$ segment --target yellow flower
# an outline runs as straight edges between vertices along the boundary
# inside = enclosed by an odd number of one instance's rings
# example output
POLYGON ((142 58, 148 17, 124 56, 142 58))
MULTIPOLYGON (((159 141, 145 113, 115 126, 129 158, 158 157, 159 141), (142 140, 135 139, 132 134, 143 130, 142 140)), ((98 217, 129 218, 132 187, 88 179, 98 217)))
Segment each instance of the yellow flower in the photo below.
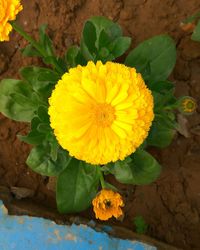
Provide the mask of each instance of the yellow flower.
POLYGON ((20 4, 20 0, 0 0, 0 41, 8 41, 9 39, 9 33, 11 32, 12 28, 11 23, 10 25, 9 21, 12 21, 16 19, 16 15, 23 9, 22 5, 20 4))
POLYGON ((102 220, 107 220, 113 216, 116 218, 118 218, 122 216, 123 214, 121 207, 125 206, 124 205, 122 198, 120 194, 111 190, 103 189, 102 189, 100 193, 94 198, 92 202, 93 206, 93 209, 95 213, 96 218, 102 220))
POLYGON ((64 149, 68 150, 70 155, 80 160, 93 164, 106 164, 112 161, 122 160, 127 156, 134 152, 143 142, 147 136, 154 116, 153 109, 153 98, 151 93, 146 86, 140 74, 136 73, 135 68, 129 68, 124 65, 112 62, 108 62, 104 65, 99 61, 95 64, 91 61, 85 66, 78 66, 69 70, 69 73, 65 73, 57 84, 49 100, 49 111, 51 126, 54 130, 54 133, 59 143, 64 149))
POLYGON ((181 111, 182 113, 187 115, 187 114, 189 115, 193 113, 194 113, 195 109, 196 111, 197 105, 195 100, 193 100, 195 99, 189 96, 185 96, 181 98, 179 102, 180 103, 179 106, 180 113, 181 111))

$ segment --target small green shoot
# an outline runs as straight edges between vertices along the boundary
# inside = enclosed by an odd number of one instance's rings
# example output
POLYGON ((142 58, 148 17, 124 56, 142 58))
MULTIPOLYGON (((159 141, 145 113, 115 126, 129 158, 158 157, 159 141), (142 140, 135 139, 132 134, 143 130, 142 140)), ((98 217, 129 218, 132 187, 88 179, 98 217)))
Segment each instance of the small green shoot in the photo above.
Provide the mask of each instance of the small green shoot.
POLYGON ((140 234, 144 234, 146 233, 148 228, 148 223, 147 225, 143 217, 141 216, 135 216, 133 222, 135 227, 135 231, 140 234))

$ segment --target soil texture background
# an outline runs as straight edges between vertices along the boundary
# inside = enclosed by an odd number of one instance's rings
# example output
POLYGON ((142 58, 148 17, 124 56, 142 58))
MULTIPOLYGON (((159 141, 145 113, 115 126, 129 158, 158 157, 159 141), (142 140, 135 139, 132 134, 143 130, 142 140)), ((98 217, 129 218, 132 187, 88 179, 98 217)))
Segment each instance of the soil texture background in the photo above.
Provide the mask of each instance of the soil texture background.
MULTIPOLYGON (((132 37, 132 48, 144 40, 158 34, 170 34, 176 42, 177 48, 177 64, 170 79, 176 84, 176 96, 187 95, 193 96, 200 105, 200 44, 191 40, 191 33, 183 31, 180 26, 181 21, 200 10, 200 0, 194 0, 100 0, 31 0, 27 1, 23 0, 24 9, 18 16, 18 21, 25 29, 29 33, 37 38, 39 26, 44 23, 48 23, 48 33, 52 39, 58 54, 62 55, 71 44, 79 44, 82 29, 86 19, 94 15, 103 15, 117 22, 121 25, 125 35, 132 37)), ((133 218, 141 214, 149 225, 147 235, 180 248, 188 250, 200 250, 200 112, 199 106, 195 114, 184 118, 179 115, 179 121, 184 129, 177 133, 171 146, 164 150, 150 149, 163 167, 161 176, 155 183, 145 186, 120 186, 126 200, 124 221, 116 223, 134 230, 133 218)), ((52 190, 51 180, 34 173, 24 164, 31 147, 21 142, 15 136, 26 132, 28 128, 27 124, 17 123, 6 118, 0 114, 0 186, 6 186, 15 194, 20 190, 25 192, 20 198, 31 196, 32 202, 42 204, 49 208, 55 209, 55 194, 52 190)), ((7 78, 19 78, 18 71, 20 67, 33 64, 41 65, 41 60, 21 57, 20 49, 26 45, 26 41, 13 31, 9 42, 0 44, 0 79, 7 78)), ((95 218, 90 208, 82 215, 89 218, 95 218)))

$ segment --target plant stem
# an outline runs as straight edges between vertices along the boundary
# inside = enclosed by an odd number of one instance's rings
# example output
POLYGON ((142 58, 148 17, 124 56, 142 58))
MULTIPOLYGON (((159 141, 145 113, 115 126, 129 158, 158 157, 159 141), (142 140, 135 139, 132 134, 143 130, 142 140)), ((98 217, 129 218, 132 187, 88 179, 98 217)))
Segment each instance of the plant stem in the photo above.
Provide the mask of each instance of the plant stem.
POLYGON ((103 189, 107 187, 106 186, 103 174, 100 168, 102 167, 98 167, 98 171, 100 179, 100 182, 103 189))
MULTIPOLYGON (((49 57, 48 56, 47 54, 46 56, 46 51, 29 35, 22 29, 22 27, 15 23, 17 22, 14 21, 12 22, 10 22, 14 30, 16 31, 24 38, 39 52, 43 58, 49 57)), ((55 68, 58 73, 62 75, 64 73, 62 68, 59 65, 56 59, 52 64, 55 68)))
POLYGON ((20 26, 15 23, 17 22, 11 22, 11 24, 14 30, 16 31, 23 37, 33 46, 34 46, 36 50, 38 50, 42 56, 45 56, 45 53, 40 47, 34 39, 23 30, 20 26))

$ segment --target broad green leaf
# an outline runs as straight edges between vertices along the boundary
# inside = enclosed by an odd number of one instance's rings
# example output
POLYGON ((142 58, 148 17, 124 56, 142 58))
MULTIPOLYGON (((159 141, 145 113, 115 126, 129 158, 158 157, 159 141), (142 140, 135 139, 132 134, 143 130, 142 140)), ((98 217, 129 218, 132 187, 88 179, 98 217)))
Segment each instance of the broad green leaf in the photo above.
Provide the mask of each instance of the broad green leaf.
POLYGON ((82 38, 89 51, 91 54, 92 55, 97 52, 95 44, 97 39, 95 26, 94 26, 92 22, 88 21, 87 21, 84 26, 83 31, 82 38))
POLYGON ((95 27, 92 22, 91 23, 89 19, 85 24, 83 29, 81 41, 81 52, 86 60, 88 61, 90 60, 95 61, 96 56, 97 52, 96 43, 97 38, 96 31, 95 27))
POLYGON ((22 81, 18 80, 9 79, 5 79, 1 81, 0 86, 0 112, 1 112, 6 116, 14 120, 19 121, 28 122, 33 118, 34 114, 35 110, 36 111, 39 104, 35 102, 35 98, 33 98, 33 92, 30 86, 22 81))
POLYGON ((130 46, 131 42, 131 38, 127 37, 119 37, 115 39, 111 46, 112 46, 111 52, 114 56, 116 58, 124 54, 126 51, 130 46))
POLYGON ((89 60, 93 61, 96 61, 95 57, 95 53, 93 56, 89 51, 89 50, 83 40, 82 41, 80 45, 81 53, 84 57, 84 59, 87 61, 91 61, 89 60))
POLYGON ((163 94, 153 91, 152 92, 154 100, 154 113, 159 114, 165 110, 170 109, 174 109, 174 105, 176 104, 177 100, 172 93, 173 92, 173 88, 172 90, 167 91, 164 93, 163 94))
POLYGON ((168 81, 161 81, 157 82, 153 81, 154 82, 148 82, 148 86, 151 91, 153 91, 157 92, 161 94, 163 94, 169 91, 174 92, 175 85, 172 82, 168 81))
MULTIPOLYGON (((19 139, 29 144, 35 145, 39 145, 43 143, 43 142, 46 143, 46 141, 50 141, 52 145, 53 144, 55 143, 53 139, 55 139, 53 132, 50 126, 50 123, 48 113, 48 109, 44 106, 39 106, 39 107, 34 117, 31 121, 31 131, 26 136, 18 135, 19 139)), ((53 157, 54 159, 56 158, 54 157, 53 157)))
POLYGON ((200 20, 199 20, 193 32, 191 39, 195 41, 200 41, 200 20))
POLYGON ((65 56, 65 60, 67 63, 68 68, 75 67, 79 64, 83 66, 86 65, 86 61, 85 60, 81 54, 80 49, 78 46, 74 46, 70 47, 67 51, 65 56))
POLYGON ((159 123, 162 126, 167 128, 168 129, 177 129, 178 124, 177 124, 174 113, 172 112, 174 111, 166 111, 164 110, 158 114, 155 114, 155 122, 159 123))
MULTIPOLYGON (((107 18, 102 16, 95 16, 91 18, 90 17, 89 21, 92 22, 96 29, 97 39, 97 41, 99 41, 99 37, 102 30, 106 30, 106 34, 107 32, 109 36, 110 37, 114 40, 116 38, 120 36, 122 36, 122 32, 121 28, 118 24, 113 22, 107 18)), ((97 44, 97 49, 99 46, 99 44, 97 44)))
POLYGON ((59 75, 54 71, 50 69, 46 68, 37 67, 31 66, 27 66, 29 67, 25 67, 20 70, 20 74, 24 80, 26 80, 32 87, 34 91, 38 93, 43 101, 47 103, 48 98, 50 95, 52 91, 52 90, 59 79, 59 75))
POLYGON ((64 150, 60 148, 58 151, 56 161, 53 160, 49 150, 51 150, 50 145, 38 145, 32 149, 28 157, 26 162, 29 167, 34 171, 42 175, 49 176, 56 176, 67 167, 70 159, 68 155, 67 151, 64 150))
POLYGON ((111 57, 113 58, 110 60, 113 60, 115 59, 115 57, 111 55, 109 50, 106 48, 104 47, 100 49, 99 53, 98 60, 100 60, 104 63, 109 60, 106 58, 111 57))
POLYGON ((164 148, 168 146, 169 146, 173 139, 175 134, 175 130, 171 128, 169 128, 166 124, 162 124, 158 121, 153 121, 153 123, 150 130, 147 140, 147 144, 153 146, 159 147, 160 148, 164 148))
POLYGON ((107 167, 108 170, 110 167, 110 171, 115 177, 118 181, 125 184, 144 185, 149 184, 156 180, 158 177, 160 173, 161 169, 161 167, 155 159, 155 158, 145 151, 140 149, 133 153, 132 156, 127 158, 123 161, 119 161, 115 163, 116 164, 107 167))
POLYGON ((166 35, 159 35, 147 40, 142 43, 137 47, 130 52, 125 61, 126 66, 135 67, 139 73, 140 72, 145 80, 153 82, 162 81, 166 80, 172 71, 175 65, 176 59, 176 48, 175 43, 172 38, 166 35))
POLYGON ((121 29, 119 25, 104 17, 97 16, 89 19, 85 24, 81 41, 81 52, 87 61, 91 60, 95 61, 100 60, 104 63, 108 61, 114 60, 117 57, 121 56, 127 49, 130 45, 130 38, 122 37, 122 33, 121 29))
POLYGON ((106 31, 113 41, 117 38, 120 37, 122 37, 123 33, 122 34, 122 30, 119 24, 117 23, 112 22, 112 24, 107 27, 106 30, 106 31))
POLYGON ((108 35, 104 29, 102 30, 101 31, 99 37, 99 43, 98 41, 99 48, 105 48, 110 44, 111 40, 110 36, 108 35))
POLYGON ((30 132, 29 133, 29 134, 25 136, 19 135, 18 134, 18 138, 22 141, 32 145, 38 145, 42 143, 45 139, 45 134, 38 133, 37 131, 32 131, 30 132))
POLYGON ((37 112, 38 118, 39 118, 41 122, 48 124, 50 124, 50 122, 48 112, 48 108, 45 106, 39 106, 37 112))
POLYGON ((99 178, 97 167, 88 164, 77 160, 76 159, 72 159, 67 167, 64 171, 59 174, 57 184, 57 192, 56 197, 57 201, 57 205, 59 212, 64 213, 80 212, 86 209, 90 206, 92 200, 95 196, 97 192, 98 188, 99 178))
POLYGON ((20 74, 22 77, 24 79, 32 85, 33 89, 37 91, 38 90, 43 88, 48 84, 55 84, 59 79, 59 75, 54 71, 50 69, 46 68, 32 66, 28 66, 21 69, 20 70, 20 74))

